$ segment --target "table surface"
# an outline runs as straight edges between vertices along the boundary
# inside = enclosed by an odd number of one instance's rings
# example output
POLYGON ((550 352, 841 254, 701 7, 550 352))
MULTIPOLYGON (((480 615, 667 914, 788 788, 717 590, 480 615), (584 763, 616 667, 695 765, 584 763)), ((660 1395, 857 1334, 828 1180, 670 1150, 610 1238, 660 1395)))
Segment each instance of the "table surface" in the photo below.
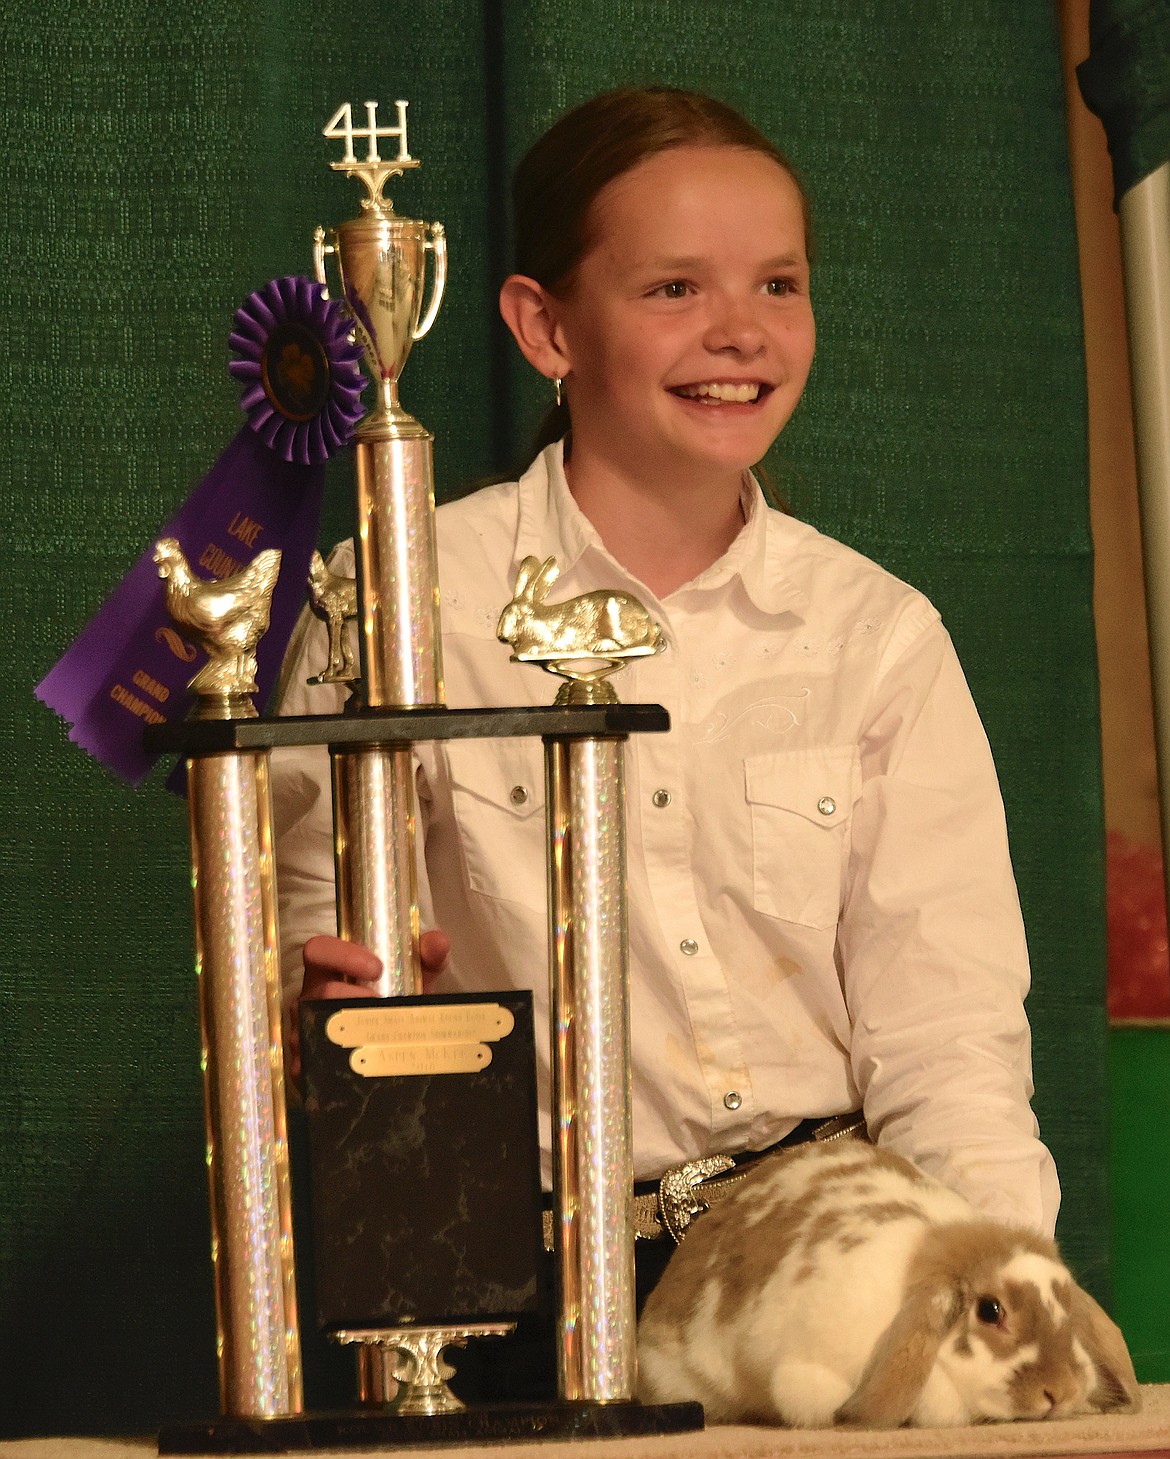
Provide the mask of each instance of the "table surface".
MULTIPOLYGON (((461 1447, 385 1448, 399 1459, 421 1459, 426 1454, 445 1459, 484 1459, 485 1453, 508 1457, 540 1454, 541 1459, 782 1459, 807 1455, 815 1459, 998 1459, 1002 1456, 1043 1456, 1048 1459, 1109 1455, 1116 1459, 1170 1457, 1170 1385, 1143 1385, 1143 1409, 1137 1414, 1114 1417, 1097 1416, 1038 1423, 991 1424, 951 1429, 903 1429, 894 1431, 792 1430, 758 1427, 714 1426, 689 1434, 632 1438, 493 1444, 490 1449, 461 1447)), ((157 1452, 155 1435, 128 1438, 52 1437, 0 1440, 0 1455, 13 1459, 148 1459, 157 1452)), ((337 1459, 366 1451, 333 1449, 324 1452, 337 1459)))

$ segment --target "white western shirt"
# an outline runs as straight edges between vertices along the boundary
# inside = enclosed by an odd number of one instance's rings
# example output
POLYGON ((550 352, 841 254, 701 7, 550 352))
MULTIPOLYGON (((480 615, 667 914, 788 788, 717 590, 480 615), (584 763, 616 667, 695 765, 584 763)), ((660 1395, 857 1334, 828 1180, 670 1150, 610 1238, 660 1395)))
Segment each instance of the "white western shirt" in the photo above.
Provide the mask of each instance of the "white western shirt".
MULTIPOLYGON (((720 561, 661 601, 610 556, 566 489, 559 444, 544 452, 518 482, 487 488, 437 511, 446 701, 451 708, 552 703, 556 682, 537 667, 513 664, 495 629, 522 558, 554 556, 562 569, 553 600, 602 587, 634 592, 664 629, 666 651, 631 663, 613 681, 623 702, 660 702, 670 713, 670 733, 633 735, 625 749, 635 1164, 639 1180, 702 1154, 766 1148, 801 1120, 863 1108, 871 1136, 908 1156, 994 1214, 1052 1231, 1059 1199, 1056 1173, 1031 1111, 1027 952, 992 758, 957 659, 936 611, 921 595, 858 554, 767 506, 753 481, 744 482, 745 527, 720 561)), ((450 934, 454 953, 437 991, 532 988, 538 1032, 548 1026, 543 746, 537 738, 422 743, 416 746, 422 917, 450 934)), ((330 790, 325 750, 277 753, 273 773, 286 992, 299 992, 301 945, 314 933, 335 931, 330 790)), ((326 663, 324 627, 307 635, 281 706, 284 713, 333 712, 339 691, 303 683, 326 663)), ((550 1157, 548 1041, 538 1037, 545 1181, 550 1157)), ((352 549, 345 546, 334 565, 352 573, 352 549)))

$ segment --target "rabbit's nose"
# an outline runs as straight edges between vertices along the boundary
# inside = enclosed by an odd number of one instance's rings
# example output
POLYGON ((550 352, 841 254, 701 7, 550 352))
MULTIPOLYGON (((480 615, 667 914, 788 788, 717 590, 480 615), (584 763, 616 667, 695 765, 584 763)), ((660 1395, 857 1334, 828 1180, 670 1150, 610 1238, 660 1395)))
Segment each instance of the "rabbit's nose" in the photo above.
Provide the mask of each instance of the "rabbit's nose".
POLYGON ((1043 1390, 1043 1396, 1048 1406, 1045 1417, 1057 1417, 1070 1409, 1080 1396, 1080 1386, 1075 1375, 1071 1374, 1066 1375, 1052 1375, 1047 1381, 1043 1390))

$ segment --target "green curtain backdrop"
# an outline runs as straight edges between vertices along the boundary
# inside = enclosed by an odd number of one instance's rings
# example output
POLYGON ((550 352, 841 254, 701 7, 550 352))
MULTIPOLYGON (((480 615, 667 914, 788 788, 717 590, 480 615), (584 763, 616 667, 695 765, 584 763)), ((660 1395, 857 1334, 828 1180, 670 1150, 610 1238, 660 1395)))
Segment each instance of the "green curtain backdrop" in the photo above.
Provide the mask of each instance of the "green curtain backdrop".
MULTIPOLYGON (((5 442, 0 462, 7 611, 0 819, 6 917, 0 951, 0 1433, 135 1432, 217 1407, 185 810, 156 776, 138 793, 124 788, 78 750, 31 691, 239 426, 225 339, 235 305, 272 275, 308 269, 312 228, 353 214, 359 192, 327 167, 336 150, 319 132, 340 101, 410 99, 411 146, 424 167, 391 188, 400 212, 445 222, 453 262, 447 302, 404 377, 405 403, 434 431, 441 496, 517 459, 543 402, 495 322, 494 294, 506 263, 506 177, 512 161, 558 111, 604 85, 655 80, 706 89, 741 107, 788 149, 809 182, 817 216, 819 353, 808 395, 772 464, 797 512, 921 586, 939 604, 957 642, 999 762, 1033 957, 1037 1110, 1064 1177, 1061 1239, 1084 1282, 1108 1301, 1103 885, 1080 313, 1057 40, 1049 0, 906 0, 897 6, 842 0, 450 0, 315 7, 237 0, 161 6, 140 0, 47 0, 3 14, 6 147, 0 171, 9 245, 3 283, 5 442)), ((309 1402, 332 1402, 350 1366, 309 1340, 309 1402)), ((323 540, 348 531, 348 470, 333 467, 323 540)))

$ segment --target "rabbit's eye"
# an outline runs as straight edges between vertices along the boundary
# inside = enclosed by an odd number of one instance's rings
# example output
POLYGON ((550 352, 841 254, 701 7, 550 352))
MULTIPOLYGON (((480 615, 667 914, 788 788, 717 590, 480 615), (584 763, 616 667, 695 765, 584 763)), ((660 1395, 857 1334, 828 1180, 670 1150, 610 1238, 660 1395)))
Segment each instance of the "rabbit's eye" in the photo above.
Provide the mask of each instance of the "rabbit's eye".
POLYGON ((976 1315, 979 1321, 988 1325, 997 1325, 1002 1318, 1003 1310, 1001 1303, 993 1297, 985 1296, 978 1299, 976 1306, 976 1315))

